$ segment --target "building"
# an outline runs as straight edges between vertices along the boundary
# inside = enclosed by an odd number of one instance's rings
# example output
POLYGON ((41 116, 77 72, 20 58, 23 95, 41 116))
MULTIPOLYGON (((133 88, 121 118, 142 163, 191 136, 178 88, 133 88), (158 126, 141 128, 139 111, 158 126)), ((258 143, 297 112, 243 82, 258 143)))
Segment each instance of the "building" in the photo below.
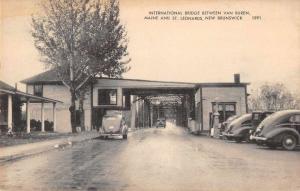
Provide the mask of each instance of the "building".
MULTIPOLYGON (((247 87, 248 83, 241 83, 239 75, 237 74, 233 83, 195 83, 173 82, 155 81, 131 79, 121 79, 99 78, 93 83, 90 83, 84 96, 84 101, 83 108, 84 114, 83 121, 85 130, 90 130, 101 126, 102 116, 111 110, 123 111, 131 127, 150 126, 154 124, 156 119, 164 113, 169 117, 176 118, 177 125, 189 126, 193 132, 202 132, 209 131, 211 124, 211 115, 214 107, 217 107, 220 114, 220 121, 226 120, 229 116, 237 114, 239 115, 247 112, 247 87), (175 112, 162 112, 167 109, 175 112), (160 100, 161 103, 157 104, 160 100)), ((70 95, 69 91, 57 77, 54 71, 50 70, 27 79, 21 82, 26 84, 26 93, 38 96, 44 96, 62 101, 56 105, 57 113, 57 131, 62 132, 67 132, 71 131, 70 116, 69 110, 70 102, 70 95)), ((31 105, 31 118, 40 119, 40 105, 31 105)), ((51 105, 45 104, 45 119, 52 120, 51 109, 51 105)))
POLYGON ((22 113, 21 106, 26 103, 26 131, 29 133, 31 129, 30 126, 30 116, 29 109, 31 104, 34 104, 35 106, 39 105, 40 110, 35 112, 41 117, 40 123, 41 121, 41 131, 45 131, 44 114, 44 104, 51 104, 52 107, 51 110, 53 126, 53 129, 56 130, 56 104, 58 103, 63 104, 58 100, 36 95, 29 94, 18 90, 2 81, 0 81, 0 128, 1 132, 5 132, 9 130, 15 131, 19 131, 23 129, 23 124, 21 124, 21 117, 22 113))

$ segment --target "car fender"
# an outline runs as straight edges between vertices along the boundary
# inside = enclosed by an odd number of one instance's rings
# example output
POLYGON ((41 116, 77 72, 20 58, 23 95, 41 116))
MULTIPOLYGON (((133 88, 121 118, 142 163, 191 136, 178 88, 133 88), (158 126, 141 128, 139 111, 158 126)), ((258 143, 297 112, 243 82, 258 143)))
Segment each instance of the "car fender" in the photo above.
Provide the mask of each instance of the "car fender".
POLYGON ((296 136, 298 140, 298 143, 300 143, 300 135, 295 129, 289 128, 277 128, 269 132, 264 136, 267 138, 273 138, 281 134, 287 133, 292 134, 296 136))
POLYGON ((236 134, 245 134, 245 133, 250 131, 252 128, 252 126, 244 126, 240 128, 235 130, 233 133, 236 134))

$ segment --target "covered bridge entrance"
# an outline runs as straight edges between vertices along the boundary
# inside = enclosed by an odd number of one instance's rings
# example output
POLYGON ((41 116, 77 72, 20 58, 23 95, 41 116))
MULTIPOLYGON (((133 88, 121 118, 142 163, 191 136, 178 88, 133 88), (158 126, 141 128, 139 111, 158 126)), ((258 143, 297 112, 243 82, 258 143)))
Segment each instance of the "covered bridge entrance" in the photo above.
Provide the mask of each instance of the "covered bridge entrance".
POLYGON ((247 87, 248 83, 240 83, 239 75, 235 75, 234 82, 210 83, 195 83, 173 82, 124 79, 115 79, 99 78, 92 86, 91 92, 92 108, 92 128, 99 128, 101 125, 102 118, 108 111, 115 110, 123 112, 127 119, 128 124, 133 128, 148 127, 153 126, 158 118, 161 117, 172 120, 179 126, 188 127, 190 131, 196 133, 209 131, 211 127, 211 117, 213 112, 218 111, 220 115, 220 122, 224 121, 229 117, 233 115, 239 115, 247 113, 247 87))
POLYGON ((139 80, 123 79, 102 79, 98 79, 98 82, 94 84, 93 89, 94 102, 93 105, 93 126, 96 128, 100 128, 103 115, 111 110, 118 110, 123 112, 126 117, 128 122, 132 128, 150 127, 154 126, 158 118, 163 118, 174 121, 179 126, 188 127, 188 118, 195 118, 194 101, 195 103, 195 92, 196 84, 190 83, 167 82, 139 80))

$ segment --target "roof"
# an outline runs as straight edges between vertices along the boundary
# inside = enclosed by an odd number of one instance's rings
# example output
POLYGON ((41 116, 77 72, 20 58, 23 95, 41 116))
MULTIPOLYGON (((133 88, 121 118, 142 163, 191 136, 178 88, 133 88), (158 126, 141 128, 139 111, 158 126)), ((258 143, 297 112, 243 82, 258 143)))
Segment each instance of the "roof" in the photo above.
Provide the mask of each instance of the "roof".
POLYGON ((11 91, 15 91, 15 88, 6 83, 2 81, 0 81, 0 89, 2 90, 11 91))
POLYGON ((63 103, 60 101, 49 98, 37 96, 30 94, 17 90, 13 87, 2 81, 0 81, 0 92, 2 92, 8 94, 15 95, 19 96, 22 102, 26 102, 28 98, 31 101, 29 102, 34 102, 38 103, 43 102, 58 102, 63 103))
POLYGON ((26 84, 30 84, 47 83, 56 83, 61 82, 61 81, 56 74, 55 70, 49 70, 47 71, 46 71, 31 77, 23 80, 21 82, 26 84))
POLYGON ((244 87, 250 84, 251 83, 242 83, 226 82, 213 82, 209 83, 197 83, 198 87, 244 87))
POLYGON ((14 94, 19 96, 22 102, 26 102, 27 100, 28 99, 29 99, 31 103, 39 103, 43 102, 48 103, 64 103, 58 100, 53 99, 45 97, 37 96, 23 92, 19 91, 16 91, 14 94))
MULTIPOLYGON (((243 87, 249 85, 249 83, 241 83, 227 82, 197 83, 185 82, 163 81, 147 80, 135 79, 113 78, 106 78, 100 77, 102 78, 97 78, 98 80, 97 84, 101 85, 103 87, 108 87, 117 86, 131 88, 142 88, 140 87, 149 88, 186 88, 207 87, 243 87)), ((22 83, 29 84, 46 84, 61 83, 61 81, 56 74, 57 73, 53 70, 49 70, 47 71, 21 81, 22 83)))
POLYGON ((196 83, 177 82, 161 81, 142 80, 136 79, 122 79, 102 78, 98 78, 97 83, 95 86, 106 87, 114 87, 131 88, 136 89, 145 88, 149 89, 162 88, 189 88, 191 89, 196 87, 196 83))

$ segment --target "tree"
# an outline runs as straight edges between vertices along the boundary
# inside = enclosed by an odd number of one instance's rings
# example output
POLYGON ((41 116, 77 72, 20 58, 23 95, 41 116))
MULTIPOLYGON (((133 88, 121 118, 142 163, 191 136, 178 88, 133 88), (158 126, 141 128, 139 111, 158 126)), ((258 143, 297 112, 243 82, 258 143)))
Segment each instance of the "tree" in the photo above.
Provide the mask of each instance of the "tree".
POLYGON ((273 110, 275 111, 287 109, 295 109, 299 108, 299 100, 282 84, 278 83, 274 84, 265 84, 260 87, 255 91, 254 91, 249 99, 249 106, 250 110, 273 110))
POLYGON ((88 81, 98 76, 121 77, 122 74, 130 69, 127 65, 130 60, 123 60, 127 55, 127 41, 125 27, 120 23, 119 16, 119 3, 115 0, 108 0, 105 4, 101 4, 98 0, 45 0, 42 5, 43 15, 34 16, 32 19, 32 34, 36 47, 41 54, 43 63, 49 68, 55 70, 57 75, 64 85, 69 89, 71 97, 70 111, 72 132, 76 132, 76 107, 75 103, 76 99, 80 98, 86 88, 88 81))

